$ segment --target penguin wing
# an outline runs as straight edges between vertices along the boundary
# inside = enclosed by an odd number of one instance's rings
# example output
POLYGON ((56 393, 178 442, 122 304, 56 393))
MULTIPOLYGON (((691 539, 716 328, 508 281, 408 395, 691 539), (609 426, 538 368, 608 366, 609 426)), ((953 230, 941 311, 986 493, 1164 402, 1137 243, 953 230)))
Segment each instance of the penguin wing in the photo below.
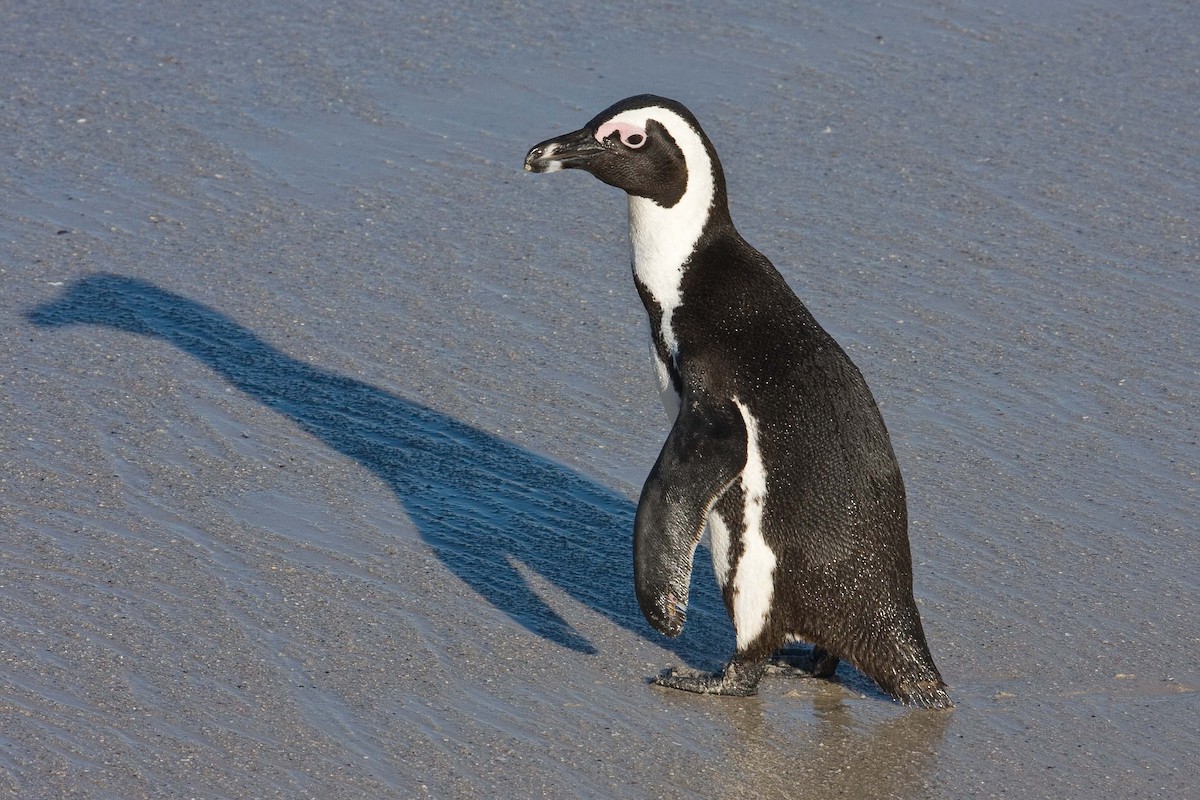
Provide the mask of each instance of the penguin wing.
POLYGON ((671 638, 681 632, 684 625, 694 553, 713 505, 744 469, 747 456, 747 432, 743 418, 732 402, 721 403, 686 397, 671 432, 643 488, 635 518, 634 569, 636 595, 645 618, 658 630, 671 638))

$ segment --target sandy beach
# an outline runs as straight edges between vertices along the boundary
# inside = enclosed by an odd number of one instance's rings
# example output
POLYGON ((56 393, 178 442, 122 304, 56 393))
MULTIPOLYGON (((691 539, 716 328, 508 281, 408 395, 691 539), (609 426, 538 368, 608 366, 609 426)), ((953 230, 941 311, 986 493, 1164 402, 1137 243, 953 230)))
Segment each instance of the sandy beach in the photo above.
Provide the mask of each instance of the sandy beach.
POLYGON ((0 476, 0 798, 76 798, 1184 798, 1200 793, 1200 550, 1195 531, 1200 492, 1200 7, 1180 0, 986 4, 891 0, 852 9, 806 1, 784 11, 749 3, 705 6, 400 4, 268 2, 218 8, 201 4, 15 4, 0 18, 0 476), (879 401, 906 479, 917 599, 932 650, 958 707, 945 713, 902 708, 845 664, 832 681, 768 677, 755 698, 703 698, 649 685, 667 665, 718 669, 734 646, 705 550, 698 551, 687 630, 669 641, 645 623, 632 593, 631 539, 635 499, 668 431, 647 355, 647 323, 630 275, 625 197, 584 174, 525 175, 521 160, 531 144, 577 127, 618 99, 648 91, 692 108, 723 157, 734 221, 855 360, 879 401))

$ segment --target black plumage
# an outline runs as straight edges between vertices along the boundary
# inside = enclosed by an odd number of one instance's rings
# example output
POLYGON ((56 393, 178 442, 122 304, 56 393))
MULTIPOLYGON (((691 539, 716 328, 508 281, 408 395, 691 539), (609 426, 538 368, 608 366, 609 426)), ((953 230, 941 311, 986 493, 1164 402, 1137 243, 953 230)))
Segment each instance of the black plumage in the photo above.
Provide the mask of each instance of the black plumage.
POLYGON ((635 587, 643 612, 654 627, 672 637, 683 628, 694 551, 707 523, 713 538, 714 567, 738 637, 737 654, 717 676, 668 671, 657 682, 690 691, 742 695, 753 693, 769 659, 787 643, 798 640, 814 645, 813 673, 829 675, 844 658, 902 702, 941 707, 952 705, 928 648, 914 599, 904 486, 884 421, 861 373, 834 339, 821 327, 771 263, 739 235, 729 215, 724 176, 714 148, 689 110, 674 101, 644 94, 613 105, 576 132, 541 143, 529 151, 525 168, 539 172, 578 167, 629 193, 635 281, 651 321, 654 352, 664 389, 679 401, 674 425, 641 494, 635 525, 635 587))

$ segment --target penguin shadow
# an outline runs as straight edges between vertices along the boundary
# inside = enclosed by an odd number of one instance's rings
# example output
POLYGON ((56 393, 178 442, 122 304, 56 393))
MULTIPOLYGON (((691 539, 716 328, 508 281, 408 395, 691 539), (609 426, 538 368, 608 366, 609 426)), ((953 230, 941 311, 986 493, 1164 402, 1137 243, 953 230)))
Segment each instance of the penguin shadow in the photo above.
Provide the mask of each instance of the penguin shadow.
MULTIPOLYGON (((396 394, 290 357, 218 311, 140 279, 104 273, 88 276, 67 287, 59 298, 25 312, 25 319, 42 328, 94 325, 160 339, 207 365, 240 391, 286 417, 331 448, 357 461, 389 485, 420 534, 454 575, 528 632, 580 653, 595 654, 595 647, 531 588, 518 570, 519 563, 619 626, 666 647, 687 663, 706 664, 724 655, 726 644, 712 625, 702 625, 698 635, 667 641, 645 624, 633 594, 632 525, 634 506, 628 499, 563 466, 396 394)), ((715 582, 709 575, 696 590, 697 611, 710 618, 719 613, 715 582)))

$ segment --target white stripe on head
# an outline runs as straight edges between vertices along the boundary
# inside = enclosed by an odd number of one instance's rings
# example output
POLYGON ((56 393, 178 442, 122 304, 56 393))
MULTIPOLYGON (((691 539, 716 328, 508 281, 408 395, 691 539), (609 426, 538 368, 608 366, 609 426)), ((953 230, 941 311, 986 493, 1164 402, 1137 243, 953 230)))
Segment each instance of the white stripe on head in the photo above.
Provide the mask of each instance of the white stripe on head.
POLYGON ((691 254, 708 218, 715 192, 713 167, 703 140, 692 124, 675 112, 656 105, 625 111, 606 121, 600 128, 609 131, 645 130, 650 119, 664 126, 684 155, 687 171, 687 184, 682 198, 670 208, 665 208, 651 199, 629 195, 630 236, 635 274, 662 308, 662 333, 669 353, 674 355, 678 344, 670 325, 671 315, 680 302, 680 286, 684 264, 691 254))

